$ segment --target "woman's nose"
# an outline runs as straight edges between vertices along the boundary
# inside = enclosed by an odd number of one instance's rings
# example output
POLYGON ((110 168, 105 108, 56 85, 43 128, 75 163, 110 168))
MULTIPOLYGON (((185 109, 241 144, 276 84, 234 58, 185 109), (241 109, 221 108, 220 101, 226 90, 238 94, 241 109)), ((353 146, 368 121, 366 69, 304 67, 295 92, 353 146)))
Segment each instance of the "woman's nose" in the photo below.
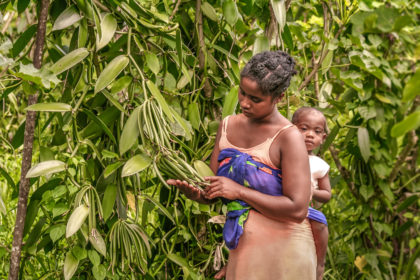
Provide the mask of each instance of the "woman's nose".
POLYGON ((246 98, 242 98, 244 99, 240 100, 240 105, 241 107, 246 109, 250 108, 250 103, 248 102, 246 98))

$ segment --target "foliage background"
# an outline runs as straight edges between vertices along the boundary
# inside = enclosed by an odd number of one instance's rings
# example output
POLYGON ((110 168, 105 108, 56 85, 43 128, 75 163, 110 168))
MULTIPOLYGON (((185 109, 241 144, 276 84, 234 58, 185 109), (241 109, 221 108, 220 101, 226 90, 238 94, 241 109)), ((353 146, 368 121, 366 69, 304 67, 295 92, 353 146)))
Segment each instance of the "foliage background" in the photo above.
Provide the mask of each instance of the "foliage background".
POLYGON ((74 277, 82 279, 112 279, 139 278, 142 274, 145 279, 211 278, 227 257, 227 251, 222 245, 221 226, 216 219, 226 211, 220 203, 210 206, 196 204, 163 184, 157 175, 170 176, 159 160, 166 155, 148 134, 144 140, 132 131, 123 137, 130 115, 147 100, 152 100, 162 113, 156 115, 168 122, 169 145, 189 162, 209 159, 220 118, 236 111, 236 96, 240 69, 253 54, 268 49, 284 49, 296 58, 298 71, 279 110, 288 117, 296 108, 304 105, 320 107, 328 117, 330 135, 319 153, 331 164, 332 200, 322 208, 329 221, 330 238, 325 279, 418 279, 420 267, 418 147, 420 68, 419 18, 420 4, 416 1, 274 1, 260 0, 238 1, 154 1, 150 0, 72 1, 57 0, 50 3, 42 71, 31 69, 38 0, 1 1, 0 83, 2 107, 0 153, 0 278, 8 274, 10 253, 17 200, 24 124, 28 95, 39 92, 39 103, 61 102, 71 106, 56 112, 57 104, 38 113, 32 164, 56 159, 66 164, 64 171, 32 178, 20 275, 25 279, 54 279, 72 276, 62 270, 67 257, 67 267, 74 268, 74 277), (66 238, 66 227, 85 187, 89 190, 84 204, 90 205, 88 218, 77 234, 66 238), (138 243, 110 234, 115 225, 123 222, 134 226, 145 235, 138 243), (72 59, 77 64, 60 73, 54 63, 66 54, 77 49, 87 55, 82 59, 72 59), (123 177, 125 164, 137 154, 146 157, 132 175, 123 177), (88 238, 96 227, 106 246, 106 254, 88 238), (110 73, 106 66, 121 54, 124 60, 110 73), (164 98, 160 100, 149 83, 156 85, 164 98))

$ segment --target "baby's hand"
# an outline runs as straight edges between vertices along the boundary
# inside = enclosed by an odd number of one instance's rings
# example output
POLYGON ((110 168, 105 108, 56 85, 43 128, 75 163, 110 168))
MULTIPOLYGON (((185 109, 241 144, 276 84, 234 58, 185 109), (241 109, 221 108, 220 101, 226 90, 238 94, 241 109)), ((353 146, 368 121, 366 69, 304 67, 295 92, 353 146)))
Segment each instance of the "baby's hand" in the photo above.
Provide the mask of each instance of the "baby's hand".
POLYGON ((213 199, 217 197, 223 197, 230 200, 234 200, 240 198, 240 193, 243 188, 242 186, 230 179, 222 176, 211 176, 203 178, 207 181, 210 181, 210 185, 206 187, 205 191, 205 197, 208 199, 213 199))

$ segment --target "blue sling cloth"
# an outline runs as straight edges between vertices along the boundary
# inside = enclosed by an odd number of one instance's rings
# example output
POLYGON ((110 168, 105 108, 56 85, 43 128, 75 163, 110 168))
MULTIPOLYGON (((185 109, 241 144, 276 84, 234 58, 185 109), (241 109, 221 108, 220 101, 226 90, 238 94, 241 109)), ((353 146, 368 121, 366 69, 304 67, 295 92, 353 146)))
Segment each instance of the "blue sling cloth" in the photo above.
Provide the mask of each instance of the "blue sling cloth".
MULTIPOLYGON (((281 170, 273 168, 260 162, 256 161, 249 155, 232 148, 228 148, 221 151, 218 158, 219 164, 217 175, 226 177, 245 187, 248 187, 269 195, 278 196, 282 196, 282 179, 281 170)), ((223 198, 223 202, 227 204, 227 213, 226 222, 223 231, 223 236, 226 244, 229 249, 234 249, 238 246, 239 239, 243 233, 244 225, 249 215, 249 211, 252 207, 246 203, 240 200, 231 201, 223 198)), ((327 225, 326 219, 323 213, 309 206, 308 214, 308 218, 327 225)))

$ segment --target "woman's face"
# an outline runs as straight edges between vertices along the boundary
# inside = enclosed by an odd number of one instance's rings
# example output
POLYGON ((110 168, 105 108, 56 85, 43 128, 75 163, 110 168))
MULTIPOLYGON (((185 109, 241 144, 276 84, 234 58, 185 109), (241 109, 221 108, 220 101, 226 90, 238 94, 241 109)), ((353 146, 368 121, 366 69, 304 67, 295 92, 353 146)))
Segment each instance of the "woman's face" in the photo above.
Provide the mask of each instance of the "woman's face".
POLYGON ((248 78, 242 78, 240 84, 238 96, 238 100, 243 113, 246 117, 254 119, 260 119, 265 117, 272 113, 275 108, 276 103, 281 99, 279 98, 273 98, 267 95, 263 95, 263 94, 256 81, 254 81, 248 78))

